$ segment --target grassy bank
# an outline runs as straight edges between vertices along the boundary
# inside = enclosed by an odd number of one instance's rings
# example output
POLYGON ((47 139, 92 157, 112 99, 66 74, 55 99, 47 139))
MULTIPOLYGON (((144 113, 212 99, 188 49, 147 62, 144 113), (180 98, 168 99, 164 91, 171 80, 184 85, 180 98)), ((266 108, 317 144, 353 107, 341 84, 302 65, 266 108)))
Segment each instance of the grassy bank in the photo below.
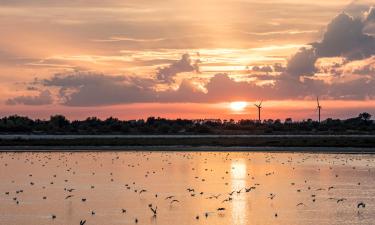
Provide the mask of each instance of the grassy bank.
POLYGON ((375 138, 370 136, 365 136, 361 137, 357 136, 353 137, 322 136, 288 137, 276 137, 278 136, 266 137, 263 136, 259 137, 256 136, 252 137, 222 137, 218 138, 214 137, 200 138, 183 138, 179 137, 169 138, 147 138, 143 137, 123 138, 85 138, 85 137, 73 139, 24 139, 20 138, 14 139, 0 139, 0 146, 191 146, 195 147, 202 146, 217 146, 228 147, 232 146, 245 147, 269 146, 270 147, 348 147, 371 148, 375 147, 375 138))

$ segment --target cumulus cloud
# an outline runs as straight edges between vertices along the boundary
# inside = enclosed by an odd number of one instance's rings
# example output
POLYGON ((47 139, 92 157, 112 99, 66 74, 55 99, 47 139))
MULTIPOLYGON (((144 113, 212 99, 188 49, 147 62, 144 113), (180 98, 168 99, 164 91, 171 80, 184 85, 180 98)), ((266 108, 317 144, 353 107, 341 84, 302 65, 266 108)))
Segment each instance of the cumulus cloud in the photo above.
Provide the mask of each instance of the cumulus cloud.
POLYGON ((294 55, 289 59, 286 71, 290 74, 296 76, 309 75, 313 75, 317 70, 315 66, 316 61, 320 58, 327 57, 344 57, 348 61, 368 58, 375 54, 375 37, 365 33, 364 30, 365 26, 372 18, 375 10, 371 7, 365 20, 358 17, 354 18, 343 12, 338 15, 329 23, 321 41, 317 42, 311 44, 311 48, 302 48, 294 55))
POLYGON ((192 61, 189 54, 183 54, 181 59, 165 67, 159 68, 158 69, 156 75, 157 80, 167 83, 172 83, 174 78, 178 73, 187 72, 199 71, 198 61, 192 61))
POLYGON ((148 84, 147 79, 142 79, 142 86, 136 84, 138 83, 135 78, 131 78, 123 76, 114 76, 94 73, 76 72, 77 73, 61 74, 57 74, 49 79, 45 79, 40 83, 47 87, 57 87, 59 91, 63 104, 71 106, 81 106, 104 105, 138 102, 146 102, 153 101, 156 97, 148 84))
POLYGON ((26 95, 16 97, 14 98, 8 99, 6 102, 7 105, 14 105, 18 104, 29 105, 47 105, 52 103, 53 102, 53 98, 50 91, 48 90, 44 90, 39 93, 39 95, 33 96, 24 96, 26 95))
POLYGON ((365 22, 358 18, 354 18, 350 16, 345 13, 341 13, 335 18, 332 21, 328 26, 323 38, 321 42, 312 44, 315 48, 318 57, 330 57, 341 56, 345 57, 349 59, 363 59, 375 54, 375 38, 363 32, 365 22))
POLYGON ((310 49, 305 48, 301 48, 296 54, 292 56, 290 60, 288 62, 286 70, 289 74, 296 76, 309 75, 314 75, 312 74, 316 71, 315 64, 317 57, 315 51, 316 50, 312 48, 310 49))

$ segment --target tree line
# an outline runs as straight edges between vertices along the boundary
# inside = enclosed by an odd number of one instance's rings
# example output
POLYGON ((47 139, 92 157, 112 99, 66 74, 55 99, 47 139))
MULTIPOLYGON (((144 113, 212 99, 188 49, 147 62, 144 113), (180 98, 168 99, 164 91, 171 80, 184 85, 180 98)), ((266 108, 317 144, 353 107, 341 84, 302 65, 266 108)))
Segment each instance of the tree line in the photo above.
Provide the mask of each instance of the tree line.
POLYGON ((261 122, 254 120, 247 120, 245 119, 236 121, 232 120, 208 119, 193 120, 183 119, 169 119, 157 117, 150 117, 145 120, 121 120, 117 118, 110 117, 104 120, 94 117, 90 117, 84 120, 77 120, 69 121, 64 115, 53 115, 47 120, 33 119, 23 116, 14 115, 0 118, 0 133, 3 134, 353 134, 375 134, 375 124, 368 112, 360 113, 357 117, 342 120, 329 118, 320 123, 311 119, 300 121, 294 121, 290 118, 283 120, 278 119, 274 120, 270 119, 261 122))

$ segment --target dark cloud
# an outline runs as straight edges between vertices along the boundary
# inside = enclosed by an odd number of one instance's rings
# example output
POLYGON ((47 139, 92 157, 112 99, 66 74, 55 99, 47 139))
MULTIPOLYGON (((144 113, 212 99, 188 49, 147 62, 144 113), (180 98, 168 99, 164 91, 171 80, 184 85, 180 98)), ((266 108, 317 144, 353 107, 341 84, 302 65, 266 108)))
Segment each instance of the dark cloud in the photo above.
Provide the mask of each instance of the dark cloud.
MULTIPOLYGON (((323 81, 307 77, 300 79, 286 73, 279 76, 269 76, 268 80, 273 79, 274 83, 261 86, 256 85, 254 82, 236 81, 231 78, 226 74, 217 74, 210 79, 206 86, 206 92, 201 92, 190 80, 183 80, 179 87, 175 90, 171 89, 163 91, 157 91, 153 88, 156 83, 152 80, 141 78, 135 78, 117 77, 101 74, 89 74, 85 75, 79 73, 65 75, 60 74, 42 82, 43 88, 50 87, 58 88, 60 93, 59 99, 61 104, 69 106, 94 106, 118 104, 159 102, 168 103, 182 102, 205 103, 211 103, 229 101, 268 99, 278 100, 287 99, 303 99, 307 97, 313 97, 317 95, 337 99, 375 99, 374 76, 370 77, 366 77, 351 81, 328 84, 323 81)), ((38 96, 21 96, 7 101, 7 104, 25 104, 32 105, 52 103, 52 98, 49 92, 43 92, 38 96)))
POLYGON ((252 71, 261 72, 273 72, 273 70, 271 66, 265 65, 267 66, 256 66, 252 67, 252 71))
POLYGON ((315 67, 315 63, 319 58, 326 57, 343 57, 347 59, 347 62, 358 59, 364 59, 375 55, 375 38, 368 34, 364 33, 365 26, 372 17, 374 13, 373 7, 371 8, 368 14, 367 19, 363 20, 360 18, 354 18, 345 13, 341 13, 332 20, 328 25, 326 31, 323 36, 322 41, 311 44, 312 48, 302 48, 294 55, 289 59, 286 71, 291 75, 299 77, 305 75, 313 75, 317 70, 315 67))
POLYGON ((359 100, 370 99, 374 100, 375 98, 375 79, 362 78, 346 82, 341 82, 333 84, 327 91, 327 96, 331 96, 335 98, 335 99, 352 100, 359 100))
POLYGON ((313 49, 301 48, 296 54, 291 57, 291 58, 288 62, 286 70, 287 72, 288 73, 294 76, 311 75, 313 75, 315 71, 316 73, 315 63, 317 59, 317 57, 315 53, 315 49, 313 49))
POLYGON ((168 66, 160 68, 158 68, 156 76, 157 80, 167 83, 172 83, 174 78, 178 73, 185 72, 199 71, 198 61, 193 62, 191 59, 189 54, 183 54, 181 59, 173 63, 168 66))
POLYGON ((332 20, 332 21, 328 26, 322 41, 318 43, 314 43, 313 45, 316 51, 317 57, 333 57, 340 56, 345 57, 349 59, 360 59, 367 58, 375 53, 375 38, 367 34, 363 33, 364 26, 364 22, 359 18, 354 18, 344 13, 342 13, 332 20))
POLYGON ((283 65, 279 63, 275 63, 273 66, 274 71, 277 72, 285 72, 286 70, 286 69, 283 65))
POLYGON ((53 99, 50 91, 48 90, 44 90, 39 93, 39 95, 35 96, 20 96, 10 99, 9 98, 6 102, 7 105, 14 105, 18 104, 29 105, 46 105, 51 104, 53 103, 53 99))
POLYGON ((55 74, 52 78, 41 81, 41 84, 47 87, 56 87, 59 89, 60 97, 64 105, 77 106, 106 105, 123 103, 142 102, 149 102, 155 100, 156 97, 151 89, 152 84, 149 84, 149 79, 140 79, 121 76, 114 76, 101 74, 80 72, 64 74, 55 74))
POLYGON ((350 4, 345 7, 343 11, 349 14, 350 15, 357 17, 361 17, 364 13, 368 11, 369 7, 369 4, 370 6, 372 2, 371 1, 373 0, 362 1, 364 0, 353 0, 350 4))
POLYGON ((76 72, 72 73, 66 73, 56 74, 52 77, 49 79, 45 79, 41 81, 42 84, 46 86, 55 86, 71 88, 74 87, 79 87, 85 85, 95 85, 102 82, 112 82, 125 81, 126 78, 123 76, 107 76, 103 74, 94 73, 88 72, 76 72))

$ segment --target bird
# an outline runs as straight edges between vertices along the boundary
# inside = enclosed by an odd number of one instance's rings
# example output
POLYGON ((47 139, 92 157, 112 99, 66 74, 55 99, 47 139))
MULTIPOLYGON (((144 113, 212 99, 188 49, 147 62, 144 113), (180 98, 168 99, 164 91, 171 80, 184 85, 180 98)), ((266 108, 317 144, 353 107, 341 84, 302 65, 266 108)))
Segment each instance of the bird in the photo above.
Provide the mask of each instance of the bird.
POLYGON ((175 197, 176 196, 171 195, 173 196, 169 196, 164 199, 166 200, 171 199, 175 197))
POLYGON ((272 201, 276 195, 272 193, 271 192, 268 198, 270 198, 272 201))
POLYGON ((73 197, 75 195, 69 195, 64 198, 67 199, 73 197))
POLYGON ((154 208, 152 208, 152 205, 149 205, 150 210, 153 212, 154 217, 156 217, 157 213, 157 206, 154 208))
POLYGON ((257 188, 255 187, 251 187, 249 188, 245 188, 246 193, 247 192, 251 192, 250 191, 257 188))
POLYGON ((346 200, 345 198, 341 198, 337 200, 337 203, 342 202, 346 200))
POLYGON ((228 198, 223 200, 222 203, 232 201, 232 199, 233 198, 229 197, 228 198))
POLYGON ((217 199, 222 195, 220 194, 216 195, 212 195, 211 197, 217 199))
POLYGON ((359 207, 365 208, 366 204, 365 206, 365 203, 361 202, 357 204, 357 208, 361 208, 359 207))
POLYGON ((180 201, 176 199, 174 199, 169 203, 172 204, 175 202, 179 203, 180 201))
POLYGON ((80 225, 84 225, 86 222, 86 220, 81 220, 80 223, 80 225))

